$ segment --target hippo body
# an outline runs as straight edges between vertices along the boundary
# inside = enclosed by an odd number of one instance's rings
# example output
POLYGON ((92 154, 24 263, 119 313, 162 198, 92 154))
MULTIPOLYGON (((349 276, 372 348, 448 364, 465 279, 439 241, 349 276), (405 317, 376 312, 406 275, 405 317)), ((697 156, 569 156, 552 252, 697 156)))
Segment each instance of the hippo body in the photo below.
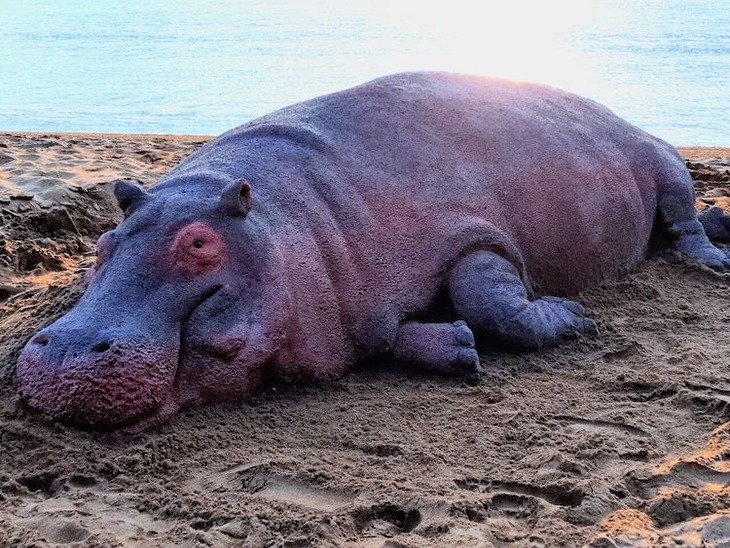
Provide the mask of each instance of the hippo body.
POLYGON ((440 372, 473 372, 479 368, 472 331, 485 342, 516 348, 538 348, 597 328, 577 304, 562 298, 600 281, 630 271, 645 257, 654 228, 664 229, 679 250, 716 269, 728 268, 728 257, 709 243, 694 212, 692 182, 682 159, 671 146, 625 122, 595 102, 549 87, 443 73, 408 73, 388 77, 288 107, 227 132, 196 151, 147 192, 126 182, 115 189, 126 220, 100 239, 88 290, 76 308, 30 340, 18 361, 19 390, 29 405, 64 421, 104 428, 157 423, 185 407, 249 395, 265 377, 316 378, 338 376, 359 359, 386 355, 440 372), (448 310, 448 323, 428 323, 435 306, 448 310))

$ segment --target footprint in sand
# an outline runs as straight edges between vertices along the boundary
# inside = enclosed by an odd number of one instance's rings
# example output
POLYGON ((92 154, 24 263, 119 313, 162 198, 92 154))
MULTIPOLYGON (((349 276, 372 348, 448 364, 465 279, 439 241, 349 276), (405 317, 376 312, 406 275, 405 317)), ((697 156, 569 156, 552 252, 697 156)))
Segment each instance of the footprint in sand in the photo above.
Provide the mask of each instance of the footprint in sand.
POLYGON ((254 463, 235 467, 216 474, 195 478, 192 484, 197 484, 205 489, 213 488, 218 492, 227 491, 236 497, 242 492, 258 498, 275 500, 318 511, 333 512, 345 507, 357 498, 357 493, 344 490, 329 489, 310 485, 305 482, 291 479, 268 471, 268 464, 258 464, 254 463))
POLYGON ((291 480, 273 475, 262 475, 253 477, 243 489, 261 498, 276 500, 319 511, 333 512, 346 506, 354 500, 357 495, 350 493, 313 487, 305 483, 291 480))
POLYGON ((667 384, 638 381, 628 381, 620 385, 621 390, 626 393, 626 396, 629 400, 637 402, 650 402, 669 398, 677 394, 678 390, 677 386, 672 383, 667 384))
POLYGON ((612 432, 626 434, 646 438, 650 438, 651 434, 637 427, 622 423, 598 420, 585 419, 580 417, 566 416, 561 415, 554 418, 566 426, 581 430, 592 432, 612 432))
POLYGON ((641 479, 635 478, 630 483, 632 492, 641 498, 647 500, 654 498, 663 490, 670 489, 720 489, 730 486, 730 472, 718 471, 697 462, 688 461, 675 464, 668 473, 656 475, 641 479))
POLYGON ((497 493, 515 496, 528 496, 541 499, 555 506, 570 507, 577 507, 582 503, 586 495, 582 489, 572 482, 565 482, 540 486, 527 483, 513 482, 505 482, 486 479, 472 478, 454 480, 456 485, 464 490, 486 493, 497 493))
POLYGON ((40 518, 30 519, 23 522, 25 526, 35 529, 47 542, 55 544, 67 544, 83 542, 92 534, 88 529, 69 520, 61 518, 57 516, 45 516, 40 518))
MULTIPOLYGON (((488 498, 451 504, 450 516, 457 517, 462 517, 477 525, 475 530, 484 532, 485 526, 489 532, 488 536, 502 543, 512 543, 521 541, 530 535, 540 517, 540 513, 546 510, 546 499, 528 494, 520 494, 505 488, 512 487, 519 491, 529 490, 534 493, 537 488, 514 484, 501 484, 500 488, 493 484, 496 491, 488 498)), ((485 545, 482 541, 477 545, 485 545)))
POLYGON ((365 536, 372 537, 380 535, 386 537, 412 531, 421 524, 423 518, 420 511, 414 508, 408 508, 390 503, 357 508, 353 513, 357 529, 365 536))
POLYGON ((678 388, 677 398, 679 403, 691 409, 694 414, 705 418, 716 423, 723 423, 727 421, 730 416, 730 389, 723 386, 717 386, 695 381, 686 381, 678 388))
POLYGON ((517 495, 510 493, 498 493, 491 498, 488 505, 488 521, 491 534, 499 541, 510 543, 518 542, 525 539, 531 532, 538 520, 540 503, 532 496, 517 495))

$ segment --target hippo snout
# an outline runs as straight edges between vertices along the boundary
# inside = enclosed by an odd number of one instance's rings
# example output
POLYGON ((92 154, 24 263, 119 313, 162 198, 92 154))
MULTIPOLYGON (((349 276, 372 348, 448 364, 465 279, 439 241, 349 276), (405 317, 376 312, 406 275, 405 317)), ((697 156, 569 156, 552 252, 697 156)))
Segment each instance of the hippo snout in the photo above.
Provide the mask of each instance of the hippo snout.
POLYGON ((169 396, 178 361, 178 349, 172 345, 168 347, 142 337, 132 337, 110 331, 98 331, 56 328, 52 325, 34 336, 26 345, 18 360, 17 375, 21 397, 28 406, 63 422, 99 428, 120 426, 135 422, 155 412, 169 396))

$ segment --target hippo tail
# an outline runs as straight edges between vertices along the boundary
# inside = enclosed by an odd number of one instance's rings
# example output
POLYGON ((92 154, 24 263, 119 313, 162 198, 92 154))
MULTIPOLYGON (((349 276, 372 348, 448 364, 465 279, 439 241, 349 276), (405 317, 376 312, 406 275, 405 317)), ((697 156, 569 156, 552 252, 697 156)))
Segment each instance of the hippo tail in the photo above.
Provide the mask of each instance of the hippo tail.
POLYGON ((698 214, 698 218, 702 225, 708 238, 713 241, 726 242, 730 242, 730 215, 719 207, 714 206, 704 210, 698 214))

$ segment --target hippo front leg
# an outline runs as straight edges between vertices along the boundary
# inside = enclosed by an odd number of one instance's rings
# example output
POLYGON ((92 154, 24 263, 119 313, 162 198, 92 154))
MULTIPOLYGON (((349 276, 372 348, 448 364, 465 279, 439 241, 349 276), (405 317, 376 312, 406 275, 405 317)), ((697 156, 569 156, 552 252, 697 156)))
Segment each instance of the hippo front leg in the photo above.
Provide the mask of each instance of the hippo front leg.
POLYGON ((485 337, 487 341, 518 349, 536 349, 557 344, 565 339, 581 334, 598 334, 597 326, 594 321, 585 317, 583 307, 575 302, 554 297, 544 297, 530 301, 525 287, 514 265, 502 257, 492 252, 481 251, 472 254, 460 260, 451 271, 449 279, 449 290, 452 303, 457 313, 480 336, 485 337))
POLYGON ((479 361, 472 332, 464 321, 458 321, 453 323, 429 323, 409 322, 402 324, 399 328, 393 351, 394 357, 399 360, 423 369, 449 375, 469 375, 479 372, 479 361))

